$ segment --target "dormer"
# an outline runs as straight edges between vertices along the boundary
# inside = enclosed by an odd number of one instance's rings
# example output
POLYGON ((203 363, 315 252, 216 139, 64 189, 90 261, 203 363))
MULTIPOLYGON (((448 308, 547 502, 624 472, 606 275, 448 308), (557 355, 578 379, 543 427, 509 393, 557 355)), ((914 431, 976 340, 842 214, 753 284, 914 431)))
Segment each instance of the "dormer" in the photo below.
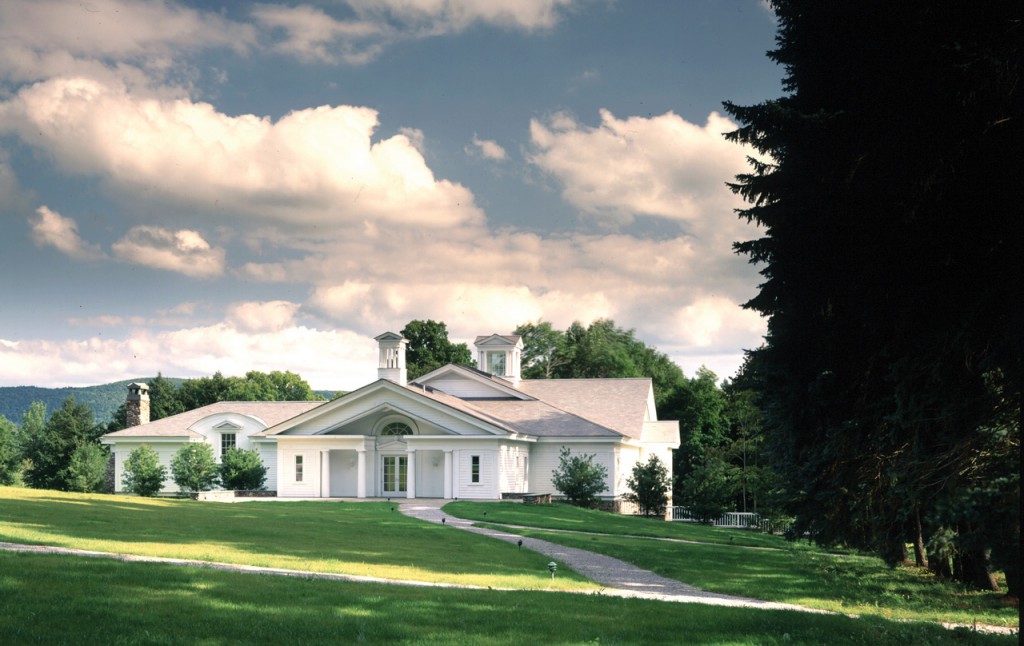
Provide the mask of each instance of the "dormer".
POLYGON ((477 353, 477 363, 480 370, 509 381, 517 388, 521 377, 521 355, 523 344, 521 337, 516 335, 505 335, 494 334, 486 336, 478 336, 474 343, 477 353))
POLYGON ((379 351, 378 378, 389 380, 403 386, 407 384, 406 350, 407 340, 399 334, 391 332, 386 332, 374 338, 378 343, 379 351))

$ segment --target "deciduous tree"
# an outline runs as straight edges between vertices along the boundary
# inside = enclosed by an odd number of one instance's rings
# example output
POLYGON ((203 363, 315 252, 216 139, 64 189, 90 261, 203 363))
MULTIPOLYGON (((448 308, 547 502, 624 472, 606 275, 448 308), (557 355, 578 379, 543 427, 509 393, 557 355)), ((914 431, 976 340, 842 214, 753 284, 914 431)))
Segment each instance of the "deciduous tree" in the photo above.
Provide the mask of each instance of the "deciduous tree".
POLYGON ((0 485, 11 485, 15 483, 19 474, 22 455, 18 441, 18 430, 15 424, 0 414, 0 485))
POLYGON ((412 320, 401 331, 401 335, 409 341, 406 354, 407 374, 410 380, 428 373, 449 363, 460 365, 473 365, 472 353, 466 343, 454 344, 449 339, 446 323, 430 320, 412 320))
POLYGON ((631 476, 627 480, 627 485, 630 491, 625 496, 626 500, 632 502, 638 506, 641 514, 645 516, 664 516, 668 502, 668 492, 672 485, 667 468, 656 455, 652 454, 646 463, 638 463, 634 465, 631 476))
POLYGON ((210 490, 217 485, 219 481, 218 466, 215 460, 212 449, 207 443, 190 443, 178 450, 171 462, 171 471, 172 477, 182 492, 197 492, 210 490))

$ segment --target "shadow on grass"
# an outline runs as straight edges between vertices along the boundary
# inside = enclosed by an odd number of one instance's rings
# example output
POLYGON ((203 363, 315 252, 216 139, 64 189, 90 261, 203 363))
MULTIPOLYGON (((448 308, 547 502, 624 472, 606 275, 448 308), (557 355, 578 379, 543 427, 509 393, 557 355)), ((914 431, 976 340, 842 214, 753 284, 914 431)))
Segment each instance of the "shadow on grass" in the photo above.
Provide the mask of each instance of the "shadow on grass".
MULTIPOLYGON (((405 577, 429 580, 450 580, 468 576, 479 578, 477 584, 514 587, 548 587, 545 557, 500 541, 405 517, 385 502, 350 503, 332 502, 248 502, 243 505, 163 499, 127 499, 123 497, 43 492, 13 488, 0 488, 0 540, 97 550, 345 573, 396 576, 406 567, 405 577)), ((585 579, 567 571, 559 585, 581 584, 585 579)))
POLYGON ((790 612, 730 608, 555 593, 475 591, 415 588, 245 575, 163 565, 102 562, 84 558, 0 553, 0 594, 18 601, 8 605, 0 616, 0 643, 151 644, 208 643, 356 643, 507 644, 540 643, 700 644, 937 644, 1012 644, 1016 639, 948 631, 932 626, 790 612))
POLYGON ((588 536, 529 530, 516 533, 608 555, 653 571, 663 576, 694 585, 705 590, 845 612, 876 614, 880 616, 937 620, 966 623, 976 621, 998 625, 1018 625, 1019 619, 1016 609, 1005 606, 997 593, 967 591, 914 568, 888 569, 878 558, 798 551, 737 550, 725 545, 683 544, 620 536, 588 536))

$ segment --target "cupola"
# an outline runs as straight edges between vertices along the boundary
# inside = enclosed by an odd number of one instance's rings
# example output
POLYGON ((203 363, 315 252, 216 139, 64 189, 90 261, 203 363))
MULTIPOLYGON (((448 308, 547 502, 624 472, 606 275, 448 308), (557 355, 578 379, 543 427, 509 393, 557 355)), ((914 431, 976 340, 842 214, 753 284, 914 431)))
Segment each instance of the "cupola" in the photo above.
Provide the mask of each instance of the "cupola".
POLYGON ((407 381, 406 354, 406 346, 409 342, 402 335, 391 332, 386 332, 374 338, 378 343, 379 350, 378 379, 386 379, 401 385, 406 385, 407 381))
POLYGON ((521 378, 521 355, 523 344, 521 337, 517 335, 506 335, 492 334, 485 336, 478 336, 475 340, 474 345, 477 351, 477 363, 480 370, 509 381, 517 388, 521 378))

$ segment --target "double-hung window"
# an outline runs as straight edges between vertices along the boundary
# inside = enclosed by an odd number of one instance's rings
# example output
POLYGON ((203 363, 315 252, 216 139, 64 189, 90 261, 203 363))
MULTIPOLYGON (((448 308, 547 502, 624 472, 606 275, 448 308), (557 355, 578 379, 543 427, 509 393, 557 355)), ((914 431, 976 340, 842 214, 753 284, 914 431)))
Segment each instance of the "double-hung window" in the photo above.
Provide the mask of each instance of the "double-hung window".
POLYGON ((220 437, 221 441, 221 456, 225 455, 228 451, 236 448, 236 433, 222 433, 220 437))
POLYGON ((303 455, 295 455, 295 482, 303 482, 303 455))
POLYGON ((480 455, 471 456, 471 483, 477 484, 480 483, 481 467, 480 455))

